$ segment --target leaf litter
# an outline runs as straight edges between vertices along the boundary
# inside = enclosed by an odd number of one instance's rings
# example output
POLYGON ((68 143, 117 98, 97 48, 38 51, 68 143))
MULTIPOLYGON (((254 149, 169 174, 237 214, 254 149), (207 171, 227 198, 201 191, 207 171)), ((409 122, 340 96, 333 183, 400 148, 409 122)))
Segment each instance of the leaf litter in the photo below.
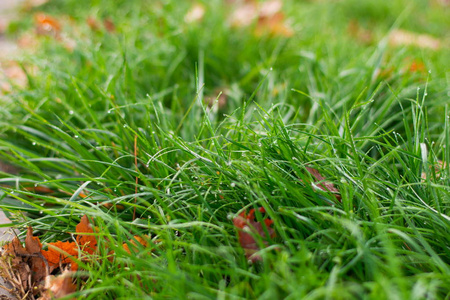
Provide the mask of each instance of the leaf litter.
MULTIPOLYGON (((98 241, 96 235, 96 231, 85 214, 81 219, 80 223, 76 227, 76 242, 64 241, 57 241, 52 243, 48 243, 48 250, 43 250, 39 237, 33 236, 33 231, 32 227, 28 227, 24 245, 16 236, 11 242, 4 245, 2 251, 0 259, 0 275, 13 285, 15 294, 22 299, 37 299, 41 300, 56 299, 60 297, 64 297, 76 291, 76 287, 74 283, 74 276, 79 267, 78 262, 83 260, 88 262, 97 251, 98 241), (54 272, 62 274, 54 276, 54 272)), ((146 235, 142 237, 136 236, 128 243, 123 243, 123 248, 127 253, 138 252, 139 245, 144 248, 149 246, 148 240, 150 237, 146 235)))

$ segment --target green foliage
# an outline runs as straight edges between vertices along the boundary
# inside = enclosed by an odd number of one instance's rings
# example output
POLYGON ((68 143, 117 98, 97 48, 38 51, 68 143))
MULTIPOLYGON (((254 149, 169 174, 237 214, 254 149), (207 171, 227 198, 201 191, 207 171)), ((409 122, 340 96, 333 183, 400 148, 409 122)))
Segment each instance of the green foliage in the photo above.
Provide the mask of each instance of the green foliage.
POLYGON ((208 12, 201 24, 187 24, 182 20, 190 5, 182 1, 52 1, 40 8, 53 15, 72 15, 76 26, 64 26, 65 33, 77 42, 72 52, 57 40, 44 37, 39 50, 23 62, 37 66, 37 74, 29 76, 29 87, 9 95, 0 111, 0 158, 20 168, 19 175, 0 173, 0 205, 20 226, 31 225, 45 243, 60 239, 77 224, 81 215, 93 217, 105 244, 116 252, 111 263, 106 251, 86 267, 85 284, 77 295, 84 298, 260 299, 402 299, 445 298, 449 294, 450 148, 450 131, 445 50, 392 49, 385 40, 389 28, 402 25, 401 12, 414 17, 419 6, 426 15, 438 15, 437 9, 417 0, 406 12, 400 4, 352 1, 318 3, 286 1, 285 8, 296 34, 290 38, 252 35, 252 28, 232 28, 226 23, 229 8, 220 1, 204 1, 208 12), (262 207, 273 221, 277 237, 262 253, 263 261, 253 264, 247 262, 231 220, 241 209, 262 207), (375 25, 372 32, 380 39, 366 46, 347 33, 348 16, 356 9, 361 19, 375 25), (314 187, 306 167, 314 167, 340 190, 342 201, 314 187), (130 255, 120 246, 134 235, 151 234, 156 244, 130 255), (87 16, 114 20, 116 32, 92 31, 86 23, 87 16), (422 60, 431 74, 409 73, 408 61, 422 60), (41 195, 24 187, 46 186, 55 192, 41 195), (226 93, 226 106, 218 107, 219 92, 226 93), (205 100, 209 96, 217 101, 211 108, 205 100))

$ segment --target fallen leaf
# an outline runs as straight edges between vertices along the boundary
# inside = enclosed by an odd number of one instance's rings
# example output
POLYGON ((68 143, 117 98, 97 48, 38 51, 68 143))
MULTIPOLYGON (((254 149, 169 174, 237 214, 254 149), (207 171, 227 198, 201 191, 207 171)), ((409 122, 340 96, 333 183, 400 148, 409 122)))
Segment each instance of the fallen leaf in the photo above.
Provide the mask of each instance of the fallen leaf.
POLYGON ((46 276, 45 281, 44 291, 41 296, 38 300, 48 300, 61 298, 69 295, 76 292, 76 286, 77 285, 73 284, 72 274, 70 271, 64 270, 62 274, 58 276, 46 276))
POLYGON ((93 254, 97 247, 97 240, 95 236, 93 235, 94 233, 92 226, 89 221, 86 215, 84 215, 81 219, 80 223, 76 226, 76 231, 78 235, 76 240, 82 250, 85 251, 90 254, 93 254), (92 235, 84 235, 80 233, 89 233, 92 235))
MULTIPOLYGON (((444 162, 440 160, 437 163, 429 167, 431 168, 430 172, 434 172, 436 176, 436 178, 440 178, 442 172, 447 166, 448 165, 444 162)), ((421 178, 425 180, 427 179, 427 174, 425 171, 421 173, 421 178)))
POLYGON ((103 24, 106 30, 110 33, 112 33, 116 31, 116 27, 114 22, 110 18, 106 18, 103 20, 103 24))
POLYGON ((409 67, 409 70, 407 70, 411 73, 418 73, 425 74, 426 72, 425 64, 423 62, 416 59, 412 61, 409 67))
POLYGON ((40 253, 41 249, 42 249, 42 245, 40 242, 38 237, 33 237, 33 231, 31 227, 28 227, 25 242, 25 248, 29 254, 35 254, 40 253))
POLYGON ((341 201, 341 196, 338 189, 335 187, 333 183, 326 181, 326 178, 321 175, 318 170, 309 167, 305 167, 308 172, 313 176, 316 182, 318 187, 324 191, 333 193, 337 200, 341 201))
POLYGON ((224 90, 219 88, 214 90, 214 92, 210 95, 204 97, 204 101, 206 105, 207 104, 209 108, 213 107, 216 102, 217 102, 218 109, 220 110, 225 108, 227 104, 228 96, 226 91, 221 91, 224 90))
POLYGON ((350 21, 348 25, 347 30, 350 36, 354 38, 364 44, 371 44, 374 40, 372 32, 370 30, 363 28, 357 20, 354 19, 350 21))
POLYGON ((28 84, 28 79, 26 74, 21 66, 17 62, 13 61, 6 61, 0 63, 0 94, 6 94, 12 92, 14 86, 20 89, 25 88, 28 84))
MULTIPOLYGON (((268 233, 268 237, 273 238, 276 236, 274 229, 270 227, 274 222, 268 218, 264 219, 262 223, 255 220, 255 209, 251 209, 248 216, 245 211, 241 212, 237 217, 233 219, 234 226, 238 228, 239 243, 244 249, 247 259, 253 262, 263 259, 256 253, 260 250, 258 242, 255 239, 255 235, 259 236, 264 240, 263 243, 267 246, 267 239, 266 232, 268 233)), ((262 214, 263 214, 267 211, 262 207, 257 210, 262 214)))
POLYGON ((48 243, 48 250, 41 250, 42 254, 46 259, 48 263, 49 267, 49 272, 51 273, 55 269, 65 264, 71 264, 72 270, 77 270, 78 266, 73 259, 78 257, 78 248, 75 242, 66 242, 58 241, 53 243, 48 243))
POLYGON ((144 238, 143 238, 139 236, 134 236, 133 239, 130 240, 129 244, 127 243, 123 243, 123 247, 126 252, 130 254, 131 254, 130 247, 129 249, 129 245, 130 243, 133 252, 136 253, 139 249, 137 245, 136 241, 142 246, 145 248, 149 246, 148 245, 147 239, 149 239, 149 235, 145 235, 144 238), (146 239, 144 239, 145 237, 146 239))
POLYGON ((396 29, 391 32, 389 36, 389 43, 394 46, 412 46, 420 48, 427 48, 435 50, 439 49, 441 46, 441 41, 433 36, 424 34, 420 34, 404 30, 396 29))
POLYGON ((283 4, 281 0, 272 0, 263 2, 249 1, 244 1, 243 3, 236 5, 229 19, 229 23, 234 27, 245 27, 250 25, 256 23, 254 33, 257 37, 265 34, 288 37, 292 36, 295 32, 289 26, 285 24, 285 18, 284 14, 281 10, 283 4))
POLYGON ((191 23, 198 22, 202 20, 204 16, 206 11, 204 6, 203 5, 199 3, 194 3, 187 13, 184 18, 184 21, 187 23, 191 23))
POLYGON ((50 16, 42 13, 38 13, 34 15, 35 22, 35 26, 37 34, 44 35, 52 35, 56 37, 59 36, 60 30, 61 32, 61 26, 59 22, 56 18, 50 16))
POLYGON ((91 17, 91 16, 87 18, 86 22, 88 26, 89 26, 91 30, 95 31, 99 31, 100 30, 100 26, 98 21, 93 17, 91 17))

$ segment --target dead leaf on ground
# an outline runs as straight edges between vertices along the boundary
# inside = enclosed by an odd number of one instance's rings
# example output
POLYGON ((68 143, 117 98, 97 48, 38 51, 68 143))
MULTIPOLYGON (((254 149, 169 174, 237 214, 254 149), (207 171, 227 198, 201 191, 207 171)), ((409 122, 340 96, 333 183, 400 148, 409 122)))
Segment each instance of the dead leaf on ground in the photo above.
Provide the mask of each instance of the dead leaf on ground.
POLYGON ((45 278, 45 284, 44 288, 45 290, 42 294, 37 300, 49 300, 61 298, 69 295, 77 291, 75 283, 73 284, 72 272, 68 271, 69 270, 64 270, 61 275, 57 276, 50 275, 45 278))
POLYGON ((78 234, 77 238, 77 242, 82 248, 83 252, 84 251, 92 255, 97 248, 97 240, 95 236, 93 235, 94 231, 86 215, 84 215, 81 219, 80 223, 76 226, 76 231, 78 234), (91 235, 84 235, 80 233, 88 233, 91 235))
POLYGON ((363 27, 357 20, 354 19, 349 22, 347 29, 347 31, 351 37, 364 44, 370 44, 372 43, 374 39, 372 31, 369 30, 363 27))
POLYGON ((204 97, 204 101, 208 106, 210 108, 214 106, 217 102, 218 109, 220 110, 225 108, 227 104, 228 97, 227 93, 227 89, 216 88, 213 93, 209 95, 204 97))
POLYGON ((393 46, 412 46, 420 48, 426 48, 434 50, 438 50, 441 46, 441 41, 433 36, 425 34, 420 34, 400 29, 396 29, 391 32, 389 36, 389 43, 393 46))
POLYGON ((61 31, 61 24, 56 18, 46 14, 42 13, 36 13, 34 16, 36 33, 39 35, 48 35, 56 37, 58 37, 61 31))
MULTIPOLYGON (((42 245, 38 237, 33 236, 33 231, 31 227, 28 228, 24 247, 16 236, 12 242, 5 244, 0 258, 0 275, 10 282, 23 298, 31 294, 35 296, 41 294, 41 300, 53 299, 65 296, 75 291, 75 287, 72 282, 71 275, 67 271, 63 272, 63 276, 53 277, 47 275, 59 268, 62 270, 70 268, 73 272, 78 269, 77 260, 93 259, 85 256, 88 254, 94 254, 97 250, 97 238, 94 234, 95 230, 86 215, 81 218, 80 222, 76 227, 76 231, 77 235, 76 242, 66 241, 57 241, 52 243, 48 243, 48 250, 42 250, 42 245), (44 277, 46 282, 45 288, 42 284, 44 277)), ((143 247, 149 247, 150 236, 135 236, 128 242, 122 245, 124 250, 130 254, 137 253, 143 247)))
MULTIPOLYGON (((275 230, 270 227, 274 222, 270 219, 266 218, 260 222, 255 219, 255 209, 251 209, 247 215, 245 211, 241 212, 237 217, 233 219, 234 226, 238 228, 239 242, 244 249, 246 257, 253 262, 263 259, 256 253, 260 250, 259 243, 255 240, 255 236, 260 236, 263 240, 263 244, 267 245, 267 237, 274 238, 276 235, 275 230), (265 235, 267 231, 268 236, 265 235)), ((257 210, 262 214, 266 214, 265 208, 261 207, 257 210)))
POLYGON ((0 94, 6 94, 11 93, 14 86, 20 89, 25 88, 28 84, 28 79, 26 74, 21 66, 17 62, 13 61, 6 61, 0 63, 0 94))
POLYGON ((281 0, 272 0, 263 2, 253 1, 245 1, 238 4, 234 4, 234 7, 232 13, 229 18, 229 23, 234 27, 246 27, 252 24, 256 23, 254 34, 258 36, 267 34, 277 36, 291 37, 294 33, 293 29, 285 23, 285 14, 281 11, 283 4, 281 0))
POLYGON ((135 236, 134 235, 133 239, 130 239, 129 243, 123 243, 123 247, 126 252, 130 254, 132 250, 132 252, 136 253, 139 249, 138 244, 137 245, 136 240, 142 247, 146 248, 149 246, 148 241, 149 238, 151 238, 147 235, 143 236, 145 237, 135 236), (131 247, 131 251, 130 250, 130 245, 131 247))
POLYGON ((42 250, 42 254, 46 259, 48 263, 49 267, 49 271, 50 273, 55 269, 62 265, 71 264, 71 270, 77 270, 78 266, 75 260, 79 255, 77 246, 75 242, 67 242, 58 241, 53 243, 48 243, 48 250, 42 250))
POLYGON ((341 201, 341 196, 338 189, 334 186, 334 184, 328 181, 326 181, 326 178, 322 176, 318 170, 309 167, 305 167, 308 172, 313 176, 315 180, 315 184, 318 183, 316 186, 322 190, 327 192, 331 192, 336 198, 337 200, 341 201))
MULTIPOLYGON (((447 166, 448 165, 444 162, 440 160, 437 160, 439 161, 435 164, 430 166, 430 172, 434 172, 435 174, 437 179, 439 179, 441 175, 442 171, 444 171, 447 166)), ((426 173, 425 171, 421 173, 421 178, 424 180, 428 179, 427 178, 427 171, 426 173)))
POLYGON ((193 4, 187 13, 184 18, 184 21, 189 24, 190 23, 200 22, 203 18, 205 14, 206 10, 204 6, 200 3, 196 3, 194 4, 193 4))
POLYGON ((95 31, 99 31, 100 30, 100 26, 99 22, 94 18, 95 17, 89 16, 86 20, 87 25, 89 26, 91 30, 95 31))
POLYGON ((106 18, 103 20, 103 24, 106 30, 110 33, 112 33, 116 31, 116 26, 112 19, 110 18, 106 18))

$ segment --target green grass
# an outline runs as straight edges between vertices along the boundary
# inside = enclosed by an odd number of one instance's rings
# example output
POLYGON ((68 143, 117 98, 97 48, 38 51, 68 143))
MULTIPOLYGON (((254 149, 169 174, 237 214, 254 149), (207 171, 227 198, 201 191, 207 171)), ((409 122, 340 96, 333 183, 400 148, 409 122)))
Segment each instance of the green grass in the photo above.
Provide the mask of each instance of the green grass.
MULTIPOLYGON (((226 22, 229 8, 220 1, 205 1, 208 12, 201 24, 186 25, 182 19, 192 2, 184 1, 66 1, 51 1, 39 9, 64 20, 63 33, 77 42, 72 52, 66 49, 59 40, 41 36, 39 50, 23 58, 23 67, 37 66, 36 74, 29 74, 29 86, 3 97, 0 113, 0 158, 20 168, 19 175, 0 173, 0 205, 12 218, 19 229, 31 225, 44 243, 68 239, 82 215, 88 215, 99 229, 100 252, 79 274, 80 289, 76 296, 91 299, 448 299, 450 282, 450 129, 448 103, 448 12, 425 1, 366 1, 363 6, 357 1, 285 1, 284 10, 296 34, 291 38, 252 35, 252 28, 230 28, 226 22), (277 235, 262 252, 263 262, 248 263, 231 220, 243 209, 265 207, 277 235), (394 48, 387 43, 388 32, 395 27, 433 35, 444 43, 440 51, 411 47, 394 48), (305 166, 314 167, 340 190, 342 203, 331 194, 314 188, 305 166), (130 255, 120 245, 134 236, 148 235, 161 242, 130 255), (354 19, 371 29, 374 39, 369 44, 348 34, 348 23, 354 19), (86 17, 111 18, 117 26, 114 33, 90 30, 86 17), (218 98, 220 91, 227 95, 226 107, 207 107, 205 97, 218 98), (55 194, 35 194, 22 188, 35 185, 51 188, 55 194), (425 63, 424 73, 407 71, 413 60, 425 63), (125 210, 104 207, 104 202, 123 205, 125 210), (435 167, 440 159, 448 164, 441 170, 435 167), (106 259, 110 250, 115 250, 113 262, 106 259)), ((23 18, 11 27, 11 35, 18 37, 31 29, 31 11, 25 11, 23 18)))

